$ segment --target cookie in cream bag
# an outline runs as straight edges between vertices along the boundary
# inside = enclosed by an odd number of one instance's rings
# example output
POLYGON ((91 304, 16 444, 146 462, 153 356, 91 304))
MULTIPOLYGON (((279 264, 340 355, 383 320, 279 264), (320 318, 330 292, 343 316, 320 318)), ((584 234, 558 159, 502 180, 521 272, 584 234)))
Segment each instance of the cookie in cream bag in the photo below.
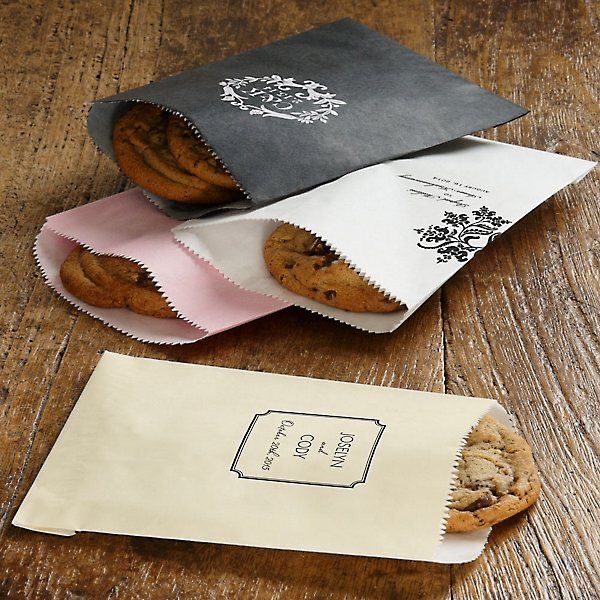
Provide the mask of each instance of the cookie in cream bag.
POLYGON ((66 536, 85 531, 263 547, 453 563, 471 561, 483 551, 491 525, 532 505, 539 492, 539 480, 528 445, 511 428, 506 414, 495 400, 481 399, 129 357, 106 352, 101 359, 67 421, 59 437, 13 520, 16 526, 66 536), (501 466, 492 483, 490 470, 477 475, 482 452, 494 451, 489 463, 501 466))

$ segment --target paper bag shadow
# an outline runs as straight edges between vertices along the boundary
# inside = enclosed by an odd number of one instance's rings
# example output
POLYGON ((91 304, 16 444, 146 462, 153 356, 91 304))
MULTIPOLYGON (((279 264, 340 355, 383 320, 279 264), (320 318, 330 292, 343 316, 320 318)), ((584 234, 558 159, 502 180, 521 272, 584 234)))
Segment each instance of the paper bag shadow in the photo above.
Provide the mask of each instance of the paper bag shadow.
POLYGON ((178 563, 179 568, 194 570, 195 575, 221 579, 225 573, 228 579, 249 582, 268 580, 272 590, 299 587, 307 594, 326 594, 372 598, 427 598, 433 600, 446 598, 451 587, 460 587, 460 583, 471 576, 488 553, 515 537, 516 530, 525 526, 528 513, 522 513, 495 527, 482 555, 475 561, 460 565, 446 565, 422 562, 269 549, 201 543, 193 543, 143 538, 130 538, 131 550, 145 562, 166 561, 178 563))
POLYGON ((249 583, 266 580, 270 590, 298 588, 315 597, 327 594, 333 597, 350 595, 367 598, 427 598, 433 600, 446 598, 451 585, 450 568, 446 565, 409 561, 292 551, 198 543, 177 542, 140 538, 131 538, 131 549, 146 561, 174 561, 186 570, 193 570, 196 575, 211 580, 215 578, 249 583))
POLYGON ((258 548, 201 543, 193 543, 143 538, 130 538, 131 549, 143 562, 168 561, 207 579, 226 577, 232 581, 249 582, 268 580, 272 590, 299 587, 308 595, 312 592, 317 597, 322 593, 332 594, 332 597, 349 595, 367 598, 427 598, 433 600, 446 598, 451 587, 460 587, 462 581, 468 579, 484 560, 486 553, 494 552, 515 536, 518 529, 526 526, 528 512, 524 512, 494 527, 485 550, 476 561, 460 565, 446 565, 422 562, 258 548))

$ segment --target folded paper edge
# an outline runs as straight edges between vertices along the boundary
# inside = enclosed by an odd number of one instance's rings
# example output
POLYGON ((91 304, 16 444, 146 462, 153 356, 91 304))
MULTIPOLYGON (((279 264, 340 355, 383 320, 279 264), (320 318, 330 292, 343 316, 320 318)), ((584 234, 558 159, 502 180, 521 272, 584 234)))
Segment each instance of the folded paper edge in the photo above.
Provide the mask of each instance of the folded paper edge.
MULTIPOLYGON (((300 547, 284 546, 265 547, 257 544, 225 543, 199 539, 194 539, 181 536, 159 537, 157 539, 175 542, 187 542, 195 544, 209 544, 221 547, 234 547, 246 549, 272 550, 279 552, 307 552, 311 554, 323 554, 333 556, 352 556, 362 558, 372 558, 377 559, 386 558, 392 560, 417 562, 435 564, 464 564, 472 561, 440 561, 435 558, 427 559, 415 557, 405 558, 397 556, 382 557, 376 554, 369 554, 357 552, 338 553, 333 551, 308 549, 300 547)), ((16 527, 47 535, 57 535, 63 537, 73 537, 80 533, 88 533, 104 535, 112 535, 149 539, 156 537, 140 533, 127 533, 117 530, 89 528, 73 530, 53 528, 21 522, 15 517, 10 524, 16 527)))
MULTIPOLYGON (((70 237, 57 231, 49 225, 48 221, 46 221, 37 235, 35 239, 33 250, 34 259, 38 268, 41 272, 45 282, 58 296, 82 312, 125 335, 133 339, 146 343, 155 343, 161 345, 174 346, 190 344, 208 337, 208 331, 180 314, 176 308, 163 292, 152 272, 148 269, 151 275, 151 279, 157 286, 161 295, 167 303, 177 314, 179 318, 199 330, 200 336, 197 340, 193 340, 177 342, 155 341, 144 338, 124 330, 118 326, 97 315, 63 295, 52 283, 43 264, 39 254, 39 246, 40 238, 45 228, 53 234, 57 236, 78 244, 82 246, 91 252, 97 254, 90 246, 80 241, 74 237, 70 237)), ((110 256, 117 256, 128 259, 145 268, 142 262, 131 257, 114 254, 110 254, 110 256)))
POLYGON ((72 537, 76 535, 80 531, 66 529, 62 529, 50 528, 29 524, 25 524, 18 521, 16 515, 11 522, 13 526, 43 534, 56 535, 63 537, 72 537))

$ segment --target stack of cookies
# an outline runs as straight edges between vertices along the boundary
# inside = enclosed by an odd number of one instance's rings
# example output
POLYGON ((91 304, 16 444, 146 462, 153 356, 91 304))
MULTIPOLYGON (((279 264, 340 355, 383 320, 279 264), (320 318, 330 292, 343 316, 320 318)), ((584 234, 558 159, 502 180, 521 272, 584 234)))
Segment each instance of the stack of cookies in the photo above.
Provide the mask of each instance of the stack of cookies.
POLYGON ((118 257, 92 254, 81 246, 77 246, 69 254, 60 269, 60 276, 66 290, 74 296, 90 305, 105 308, 126 308, 139 314, 160 318, 176 318, 176 314, 169 306, 152 281, 148 271, 132 261, 118 257))
POLYGON ((115 123, 112 140, 116 160, 123 173, 141 187, 166 199, 181 203, 214 204, 228 203, 239 198, 241 193, 235 181, 183 118, 150 104, 137 103, 115 123))

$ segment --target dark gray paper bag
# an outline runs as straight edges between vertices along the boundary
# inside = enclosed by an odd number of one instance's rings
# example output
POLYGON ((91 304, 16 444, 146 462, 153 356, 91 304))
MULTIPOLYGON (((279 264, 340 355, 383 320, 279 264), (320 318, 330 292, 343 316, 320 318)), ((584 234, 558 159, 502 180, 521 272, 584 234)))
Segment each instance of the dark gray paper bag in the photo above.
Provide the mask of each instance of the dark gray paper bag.
MULTIPOLYGON (((89 114, 88 129, 96 144, 112 158, 112 129, 115 121, 129 106, 129 101, 147 101, 185 116, 224 163, 246 194, 245 198, 224 208, 246 208, 260 206, 325 183, 358 169, 440 144, 512 120, 525 114, 525 109, 471 83, 363 25, 350 19, 344 19, 233 57, 187 71, 95 102, 89 114)), ((215 206, 183 205, 150 195, 169 215, 178 218, 190 218, 215 211, 215 206)))

